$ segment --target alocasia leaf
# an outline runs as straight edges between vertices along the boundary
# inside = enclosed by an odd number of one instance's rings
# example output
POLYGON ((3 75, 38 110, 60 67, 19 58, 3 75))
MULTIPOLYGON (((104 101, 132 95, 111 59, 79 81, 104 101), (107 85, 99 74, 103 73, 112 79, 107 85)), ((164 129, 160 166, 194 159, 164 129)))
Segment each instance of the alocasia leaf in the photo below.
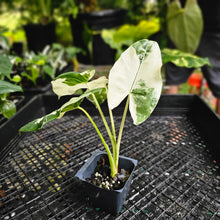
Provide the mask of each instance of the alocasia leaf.
POLYGON ((197 68, 207 65, 211 66, 211 65, 208 58, 199 57, 195 55, 177 50, 165 48, 161 51, 162 53, 162 58, 163 64, 167 64, 165 63, 170 62, 174 63, 177 66, 191 68, 197 68))
POLYGON ((180 1, 172 1, 169 6, 168 8, 167 17, 167 21, 168 33, 170 38, 174 43, 177 48, 185 52, 194 53, 196 50, 200 41, 203 29, 203 22, 202 13, 197 2, 197 0, 187 0, 184 8, 181 7, 180 1))
POLYGON ((133 41, 134 42, 141 39, 145 39, 150 37, 152 35, 156 33, 160 30, 160 22, 158 18, 154 18, 154 19, 147 21, 149 20, 144 20, 140 21, 138 25, 136 27, 135 33, 135 37, 133 41))
POLYGON ((119 105, 125 98, 125 97, 129 96, 130 98, 129 108, 134 124, 139 124, 146 120, 155 108, 158 101, 160 97, 162 85, 161 70, 162 63, 161 56, 160 48, 156 42, 145 39, 133 43, 120 57, 116 62, 110 71, 109 78, 108 93, 108 103, 110 108, 113 109, 119 105))
POLYGON ((90 70, 82 73, 72 72, 62 74, 57 77, 56 80, 52 81, 52 86, 54 93, 58 95, 58 97, 75 94, 77 90, 87 88, 87 84, 90 79, 94 76, 95 72, 95 70, 90 70))
MULTIPOLYGON (((88 92, 92 90, 102 88, 102 89, 94 94, 96 97, 99 104, 101 104, 105 101, 106 97, 106 94, 105 89, 108 82, 108 79, 104 76, 94 80, 90 81, 89 81, 94 74, 94 71, 85 71, 87 72, 79 73, 73 72, 60 75, 56 80, 52 82, 54 92, 59 96, 70 95, 74 94, 77 90, 82 89, 87 89, 87 93, 88 92)), ((93 98, 90 96, 88 96, 87 99, 93 103, 93 98)))
POLYGON ((47 123, 55 119, 59 118, 59 117, 61 113, 59 108, 58 110, 56 110, 52 112, 51 113, 44 116, 28 123, 19 129, 19 132, 24 132, 35 131, 39 130, 47 123))
POLYGON ((39 130, 47 123, 55 119, 61 118, 65 113, 72 110, 77 109, 85 97, 89 96, 94 93, 98 92, 102 89, 95 89, 88 92, 87 92, 80 96, 71 98, 70 100, 63 105, 58 109, 42 117, 28 123, 19 129, 19 132, 26 132, 39 130))

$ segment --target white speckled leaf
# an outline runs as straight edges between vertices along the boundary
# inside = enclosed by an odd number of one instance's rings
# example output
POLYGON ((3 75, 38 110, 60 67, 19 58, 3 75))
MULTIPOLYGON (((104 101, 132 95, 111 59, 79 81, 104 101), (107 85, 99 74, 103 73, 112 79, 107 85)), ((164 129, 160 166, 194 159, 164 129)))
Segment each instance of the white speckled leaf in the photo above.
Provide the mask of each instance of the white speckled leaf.
POLYGON ((73 72, 71 72, 62 74, 57 77, 57 79, 51 82, 54 93, 58 95, 58 97, 64 96, 67 95, 71 95, 75 94, 77 90, 86 88, 86 89, 88 88, 87 84, 90 79, 94 76, 95 71, 93 70, 89 70, 81 73, 73 72))
POLYGON ((133 119, 134 124, 139 124, 146 120, 155 108, 158 101, 160 97, 162 85, 161 72, 161 68, 162 64, 160 48, 156 42, 143 39, 132 44, 120 57, 116 62, 112 68, 109 75, 108 98, 108 103, 110 108, 112 109, 118 106, 123 100, 126 96, 130 96, 129 110, 133 119))

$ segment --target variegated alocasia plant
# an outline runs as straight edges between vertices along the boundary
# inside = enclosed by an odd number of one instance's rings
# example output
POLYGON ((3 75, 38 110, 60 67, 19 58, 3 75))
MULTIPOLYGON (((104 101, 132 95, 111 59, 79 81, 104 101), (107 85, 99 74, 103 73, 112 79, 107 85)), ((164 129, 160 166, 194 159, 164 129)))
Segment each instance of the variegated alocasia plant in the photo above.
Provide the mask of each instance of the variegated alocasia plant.
POLYGON ((80 89, 87 89, 82 95, 72 98, 66 103, 58 109, 47 115, 28 123, 20 129, 20 132, 34 131, 42 128, 44 124, 48 123, 50 121, 61 117, 67 112, 76 109, 83 111, 90 120, 98 134, 107 152, 111 169, 111 176, 114 177, 118 171, 118 166, 120 146, 125 119, 129 108, 134 124, 137 125, 145 121, 150 115, 156 106, 160 96, 162 87, 161 68, 162 64, 160 48, 156 42, 145 39, 143 39, 131 45, 126 51, 122 53, 120 57, 113 66, 109 74, 109 79, 102 77, 91 81, 95 71, 91 70, 81 73, 71 72, 62 74, 55 79, 52 83, 53 91, 60 97, 66 95, 72 95, 80 89), (111 142, 112 148, 112 153, 101 132, 87 111, 79 105, 85 97, 86 98, 93 102, 99 112, 104 124, 111 142), (120 104, 126 97, 127 99, 122 117, 121 123, 117 136, 116 133, 112 111, 112 110, 120 104), (100 106, 107 98, 108 105, 109 107, 109 114, 111 121, 111 126, 109 126, 107 122, 100 106))

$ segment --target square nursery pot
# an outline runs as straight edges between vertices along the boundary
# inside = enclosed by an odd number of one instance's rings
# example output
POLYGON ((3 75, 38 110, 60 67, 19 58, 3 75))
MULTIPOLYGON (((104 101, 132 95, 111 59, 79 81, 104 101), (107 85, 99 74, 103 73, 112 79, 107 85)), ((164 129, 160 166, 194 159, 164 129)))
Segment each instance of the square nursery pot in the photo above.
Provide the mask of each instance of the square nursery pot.
POLYGON ((36 53, 43 50, 46 45, 50 45, 55 42, 56 38, 55 27, 56 26, 54 22, 44 25, 40 24, 30 24, 24 25, 24 28, 27 40, 28 48, 30 51, 34 51, 36 53))
POLYGON ((107 153, 97 150, 93 153, 93 154, 80 169, 76 174, 76 178, 77 177, 82 181, 83 181, 85 189, 85 193, 92 205, 97 208, 100 208, 110 213, 115 215, 119 213, 121 209, 129 191, 131 182, 132 180, 133 172, 137 164, 137 160, 130 158, 122 156, 119 156, 119 169, 123 168, 124 169, 128 171, 129 171, 130 175, 122 189, 114 190, 109 190, 102 188, 101 188, 86 181, 86 179, 91 177, 92 173, 93 174, 97 164, 97 163, 103 155, 107 158, 107 153))

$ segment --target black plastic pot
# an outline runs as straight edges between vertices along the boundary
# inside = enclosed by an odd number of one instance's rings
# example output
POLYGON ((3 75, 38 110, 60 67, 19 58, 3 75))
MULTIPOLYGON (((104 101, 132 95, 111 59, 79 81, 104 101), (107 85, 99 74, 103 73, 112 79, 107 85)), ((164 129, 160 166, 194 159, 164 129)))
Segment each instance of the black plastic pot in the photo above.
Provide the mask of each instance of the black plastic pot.
POLYGON ((69 16, 69 21, 71 25, 71 29, 73 40, 73 45, 77 47, 81 48, 86 52, 84 53, 78 53, 77 56, 78 61, 85 64, 91 64, 91 60, 87 44, 88 44, 88 37, 84 27, 85 27, 85 22, 86 22, 84 14, 78 14, 77 18, 74 19, 72 15, 69 16))
POLYGON ((122 156, 119 157, 119 169, 123 168, 124 169, 128 171, 129 171, 130 175, 123 188, 122 188, 118 190, 109 190, 101 188, 90 183, 86 181, 86 178, 90 178, 92 174, 93 174, 98 162, 102 156, 103 156, 107 157, 107 153, 103 152, 97 149, 94 153, 86 162, 76 174, 76 175, 79 179, 85 183, 85 192, 93 206, 97 208, 100 208, 112 214, 118 214, 121 210, 121 209, 129 191, 132 178, 133 172, 137 164, 137 160, 130 158, 122 156))
POLYGON ((90 28, 93 30, 101 30, 105 28, 108 29, 116 27, 121 25, 124 24, 125 20, 125 17, 127 13, 127 10, 123 9, 107 9, 109 10, 104 10, 95 12, 87 13, 84 15, 88 24, 89 28, 90 28))
POLYGON ((11 50, 10 48, 10 53, 15 55, 20 56, 22 57, 23 55, 23 43, 21 42, 14 42, 12 45, 11 50))
POLYGON ((27 40, 28 45, 28 49, 32 51, 37 52, 42 51, 43 49, 46 45, 50 45, 55 42, 56 37, 55 30, 55 23, 50 23, 45 25, 39 24, 28 24, 24 26, 24 28, 27 40))
POLYGON ((80 62, 86 63, 91 63, 95 65, 112 65, 115 61, 115 57, 116 51, 112 49, 109 45, 104 42, 99 31, 116 27, 124 24, 127 10, 123 9, 108 9, 110 10, 105 10, 94 12, 81 14, 80 13, 76 19, 73 19, 71 15, 69 18, 71 25, 72 32, 74 45, 82 48, 86 51, 87 55, 80 54, 78 58, 80 62), (93 35, 92 44, 92 56, 91 61, 89 56, 88 51, 85 34, 85 30, 84 28, 85 24, 93 31, 98 31, 93 35))

